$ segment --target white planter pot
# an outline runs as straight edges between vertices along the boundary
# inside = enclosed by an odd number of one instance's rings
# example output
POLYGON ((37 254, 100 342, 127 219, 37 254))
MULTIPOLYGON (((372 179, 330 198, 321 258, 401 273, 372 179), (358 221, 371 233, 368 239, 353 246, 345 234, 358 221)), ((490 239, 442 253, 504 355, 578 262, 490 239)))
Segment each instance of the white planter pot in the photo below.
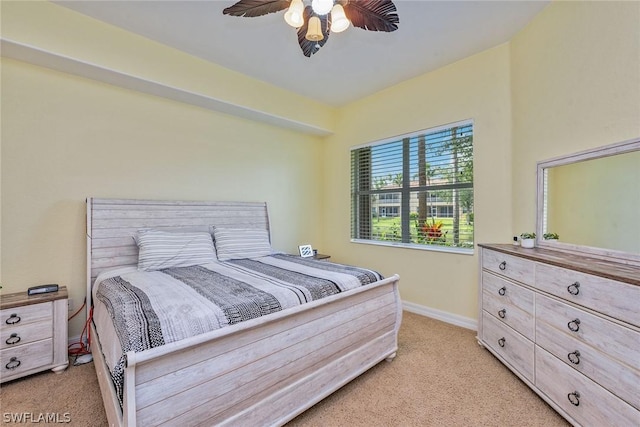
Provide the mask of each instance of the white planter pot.
POLYGON ((535 246, 535 239, 521 239, 521 246, 524 248, 534 248, 535 246))

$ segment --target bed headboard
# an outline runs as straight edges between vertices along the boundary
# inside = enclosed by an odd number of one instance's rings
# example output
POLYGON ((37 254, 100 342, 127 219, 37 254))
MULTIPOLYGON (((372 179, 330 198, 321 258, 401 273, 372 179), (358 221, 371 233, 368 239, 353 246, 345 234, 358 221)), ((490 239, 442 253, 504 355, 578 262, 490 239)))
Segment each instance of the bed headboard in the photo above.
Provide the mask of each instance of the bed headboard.
POLYGON ((169 230, 209 231, 209 226, 218 226, 242 228, 257 228, 269 230, 269 222, 266 202, 229 202, 141 200, 87 198, 87 301, 89 302, 92 283, 101 271, 112 268, 138 265, 138 248, 133 237, 140 228, 151 228, 169 230))

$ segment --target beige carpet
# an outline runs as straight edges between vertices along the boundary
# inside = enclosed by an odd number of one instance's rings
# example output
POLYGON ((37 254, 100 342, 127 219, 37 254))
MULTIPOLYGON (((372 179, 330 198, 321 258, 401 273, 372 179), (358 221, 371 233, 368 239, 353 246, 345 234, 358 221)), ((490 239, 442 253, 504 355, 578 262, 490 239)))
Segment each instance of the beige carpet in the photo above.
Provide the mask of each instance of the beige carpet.
MULTIPOLYGON (((288 426, 428 426, 567 426, 566 422, 487 351, 477 345, 474 332, 414 314, 405 312, 400 333, 398 357, 390 363, 383 362, 290 422, 288 426)), ((102 426, 107 424, 93 363, 70 368, 62 374, 58 375, 48 372, 7 383, 0 387, 1 423, 5 426, 7 414, 30 413, 37 417, 41 413, 59 413, 60 419, 67 413, 73 426, 102 426)), ((42 422, 31 425, 43 426, 42 422)))

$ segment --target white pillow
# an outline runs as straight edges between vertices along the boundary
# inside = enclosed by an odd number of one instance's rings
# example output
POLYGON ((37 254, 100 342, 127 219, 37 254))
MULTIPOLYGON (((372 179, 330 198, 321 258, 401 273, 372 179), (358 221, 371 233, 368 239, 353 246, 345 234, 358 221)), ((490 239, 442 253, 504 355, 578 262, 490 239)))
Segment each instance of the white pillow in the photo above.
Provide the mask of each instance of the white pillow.
POLYGON ((268 231, 263 229, 254 229, 224 228, 214 227, 213 232, 218 260, 223 261, 236 259, 253 258, 261 257, 271 255, 273 251, 270 244, 268 231))
POLYGON ((210 233, 206 232, 170 232, 150 229, 138 230, 137 241, 139 249, 138 270, 150 271, 173 267, 181 267, 204 264, 216 261, 215 249, 210 233))

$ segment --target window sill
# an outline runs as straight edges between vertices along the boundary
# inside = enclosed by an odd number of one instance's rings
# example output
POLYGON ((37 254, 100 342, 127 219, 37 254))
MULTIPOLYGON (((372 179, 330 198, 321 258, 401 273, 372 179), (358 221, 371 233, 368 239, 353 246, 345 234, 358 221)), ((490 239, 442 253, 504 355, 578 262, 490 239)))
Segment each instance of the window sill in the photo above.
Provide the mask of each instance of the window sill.
POLYGON ((430 246, 407 243, 377 241, 360 239, 351 239, 351 243, 365 244, 377 246, 395 247, 408 249, 412 249, 435 252, 441 252, 465 255, 474 255, 474 248, 461 248, 438 246, 430 246))

